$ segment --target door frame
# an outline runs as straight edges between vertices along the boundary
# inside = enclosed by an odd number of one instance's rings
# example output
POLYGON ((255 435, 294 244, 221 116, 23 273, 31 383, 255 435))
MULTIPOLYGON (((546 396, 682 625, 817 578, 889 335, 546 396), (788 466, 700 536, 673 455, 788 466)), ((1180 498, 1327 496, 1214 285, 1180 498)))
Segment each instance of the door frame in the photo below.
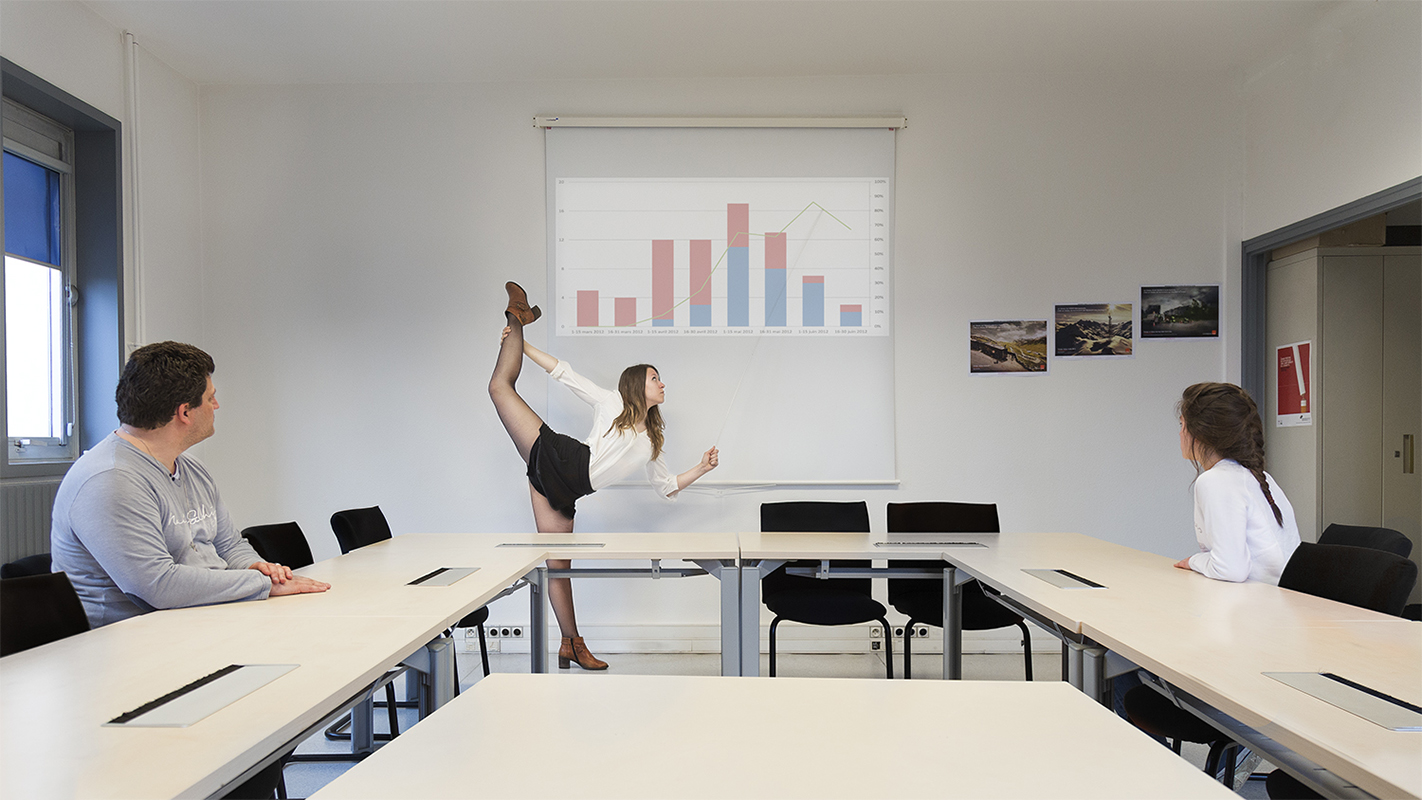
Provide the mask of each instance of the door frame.
POLYGON ((1257 400, 1264 398, 1267 387, 1268 370, 1272 362, 1266 350, 1266 273, 1272 251, 1276 248, 1338 228, 1422 199, 1422 176, 1301 221, 1242 242, 1241 333, 1241 385, 1257 400))

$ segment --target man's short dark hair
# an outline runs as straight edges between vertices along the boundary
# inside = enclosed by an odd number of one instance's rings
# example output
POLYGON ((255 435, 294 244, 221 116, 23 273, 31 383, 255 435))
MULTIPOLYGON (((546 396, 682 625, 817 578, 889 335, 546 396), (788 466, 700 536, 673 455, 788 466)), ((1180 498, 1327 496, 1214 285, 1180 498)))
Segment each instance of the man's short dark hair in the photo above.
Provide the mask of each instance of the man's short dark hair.
POLYGON ((130 355, 117 386, 115 398, 119 420, 124 424, 140 429, 149 430, 161 427, 173 419, 181 405, 200 406, 207 387, 207 377, 215 372, 215 363, 207 353, 195 346, 171 341, 142 346, 130 355))

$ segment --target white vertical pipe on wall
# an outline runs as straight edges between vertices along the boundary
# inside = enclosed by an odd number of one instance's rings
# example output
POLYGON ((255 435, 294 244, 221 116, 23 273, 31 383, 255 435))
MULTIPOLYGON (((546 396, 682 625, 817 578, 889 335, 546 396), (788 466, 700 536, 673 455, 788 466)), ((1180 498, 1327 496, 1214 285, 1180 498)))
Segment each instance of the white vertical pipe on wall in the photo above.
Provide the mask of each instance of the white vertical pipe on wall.
POLYGON ((124 31, 125 57, 125 90, 126 116, 124 132, 126 167, 123 174, 127 185, 125 201, 127 207, 125 239, 130 243, 128 271, 132 278, 132 291, 126 293, 128 306, 126 317, 133 321, 125 333, 129 337, 128 351, 147 342, 146 333, 145 296, 141 215, 141 196, 139 176, 139 111, 138 44, 132 32, 124 31))

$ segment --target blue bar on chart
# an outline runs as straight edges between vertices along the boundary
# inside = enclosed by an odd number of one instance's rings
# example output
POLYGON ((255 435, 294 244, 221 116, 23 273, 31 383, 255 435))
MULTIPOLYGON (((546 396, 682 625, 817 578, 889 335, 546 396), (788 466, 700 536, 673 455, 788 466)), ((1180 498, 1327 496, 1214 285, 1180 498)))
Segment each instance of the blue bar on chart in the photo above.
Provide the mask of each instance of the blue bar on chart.
POLYGON ((710 327, 712 323, 711 301, 712 247, 712 240, 691 240, 690 245, 690 324, 694 327, 710 327))
POLYGON ((765 326, 786 327, 786 290, 787 286, 786 267, 787 259, 786 236, 785 232, 767 232, 764 237, 765 255, 765 326))
POLYGON ((842 304, 840 307, 840 327, 862 327, 862 305, 858 304, 842 304))
POLYGON ((727 204, 727 327, 749 327, 749 204, 727 204))
POLYGON ((674 241, 669 239, 652 240, 652 324, 657 327, 674 326, 673 270, 674 264, 674 241))
POLYGON ((824 327, 824 276, 803 276, 802 281, 802 327, 824 327))

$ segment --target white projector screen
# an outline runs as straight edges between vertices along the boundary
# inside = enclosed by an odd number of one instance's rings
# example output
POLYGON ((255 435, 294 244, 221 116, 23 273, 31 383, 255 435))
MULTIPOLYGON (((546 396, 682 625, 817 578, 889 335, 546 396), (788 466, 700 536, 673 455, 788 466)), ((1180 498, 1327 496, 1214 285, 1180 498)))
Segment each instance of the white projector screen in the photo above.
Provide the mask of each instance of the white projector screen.
MULTIPOLYGON (((721 467, 706 479, 707 484, 845 484, 895 481, 891 252, 893 221, 894 131, 886 129, 727 128, 626 128, 553 128, 546 131, 548 222, 548 297, 541 299, 550 352, 599 384, 613 390, 623 368, 636 363, 655 364, 668 387, 665 406, 667 462, 674 473, 686 470, 714 443, 721 450, 721 467)), ((587 406, 561 387, 550 387, 547 421, 557 431, 585 439, 591 419, 587 406)))

